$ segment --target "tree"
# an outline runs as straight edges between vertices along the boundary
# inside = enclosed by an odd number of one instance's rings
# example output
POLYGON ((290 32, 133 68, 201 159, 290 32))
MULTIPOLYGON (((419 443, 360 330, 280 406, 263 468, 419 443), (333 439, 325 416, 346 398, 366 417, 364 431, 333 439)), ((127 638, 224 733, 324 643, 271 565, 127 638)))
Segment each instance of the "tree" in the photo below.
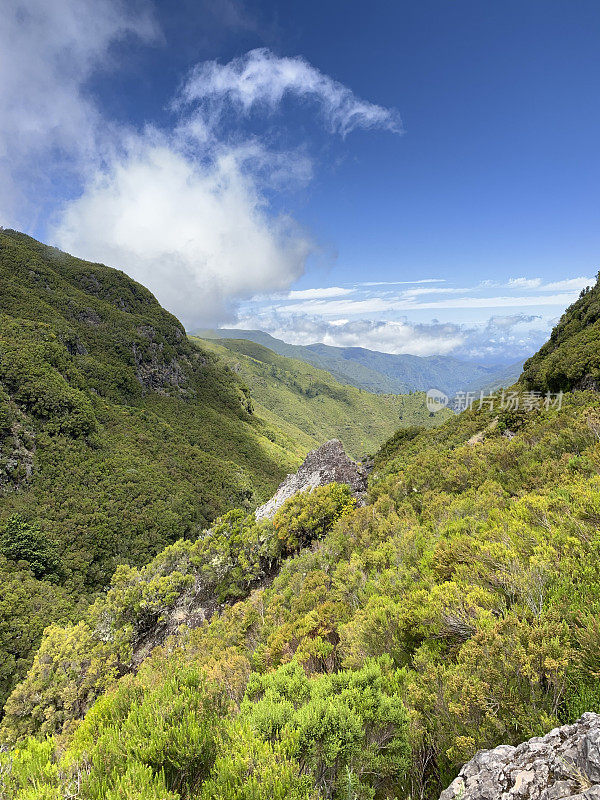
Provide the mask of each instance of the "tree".
POLYGON ((37 525, 29 522, 21 515, 15 514, 0 526, 0 554, 6 558, 16 563, 25 562, 37 578, 51 576, 55 576, 59 569, 59 563, 53 547, 44 536, 37 525))

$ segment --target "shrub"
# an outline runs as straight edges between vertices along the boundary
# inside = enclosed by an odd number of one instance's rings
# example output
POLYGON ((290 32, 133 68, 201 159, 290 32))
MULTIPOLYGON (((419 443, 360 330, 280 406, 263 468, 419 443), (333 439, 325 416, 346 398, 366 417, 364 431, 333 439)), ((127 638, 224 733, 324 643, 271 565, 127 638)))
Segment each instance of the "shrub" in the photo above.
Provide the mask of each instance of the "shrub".
POLYGON ((285 550, 294 551, 325 535, 339 519, 348 514, 356 507, 356 501, 349 486, 343 484, 331 483, 298 494, 288 499, 275 515, 273 522, 277 535, 285 550))

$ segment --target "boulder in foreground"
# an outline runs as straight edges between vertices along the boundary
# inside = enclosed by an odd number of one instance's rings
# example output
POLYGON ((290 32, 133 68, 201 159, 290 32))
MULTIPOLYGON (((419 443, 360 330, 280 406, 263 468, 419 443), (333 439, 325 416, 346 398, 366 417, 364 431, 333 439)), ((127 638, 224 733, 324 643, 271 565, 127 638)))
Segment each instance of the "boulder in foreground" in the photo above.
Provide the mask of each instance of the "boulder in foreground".
POLYGON ((441 795, 440 800, 529 800, 561 800, 566 797, 575 800, 590 800, 600 798, 600 714, 586 713, 576 723, 555 729, 543 737, 533 738, 515 747, 504 745, 477 753, 461 770, 459 775, 441 795))

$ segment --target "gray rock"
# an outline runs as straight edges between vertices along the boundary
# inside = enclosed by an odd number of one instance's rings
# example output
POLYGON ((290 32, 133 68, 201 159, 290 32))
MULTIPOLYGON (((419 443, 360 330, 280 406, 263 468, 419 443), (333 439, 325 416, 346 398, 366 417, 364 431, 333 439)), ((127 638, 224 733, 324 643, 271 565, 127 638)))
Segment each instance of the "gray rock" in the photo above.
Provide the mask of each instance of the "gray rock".
POLYGON ((574 724, 555 729, 543 737, 536 737, 515 747, 503 745, 491 750, 478 752, 461 770, 458 776, 440 796, 440 800, 549 800, 561 800, 566 797, 572 800, 600 800, 600 714, 586 713, 574 724))
POLYGON ((576 390, 584 391, 587 390, 591 390, 596 392, 600 392, 600 381, 596 378, 589 374, 587 374, 582 378, 575 383, 573 387, 576 390))
POLYGON ((275 495, 266 503, 258 508, 255 513, 256 519, 272 519, 276 512, 288 499, 301 492, 331 483, 336 482, 349 485, 355 495, 360 498, 367 489, 367 473, 365 469, 347 456, 342 445, 339 440, 330 440, 317 449, 309 453, 297 473, 288 475, 278 489, 275 495))

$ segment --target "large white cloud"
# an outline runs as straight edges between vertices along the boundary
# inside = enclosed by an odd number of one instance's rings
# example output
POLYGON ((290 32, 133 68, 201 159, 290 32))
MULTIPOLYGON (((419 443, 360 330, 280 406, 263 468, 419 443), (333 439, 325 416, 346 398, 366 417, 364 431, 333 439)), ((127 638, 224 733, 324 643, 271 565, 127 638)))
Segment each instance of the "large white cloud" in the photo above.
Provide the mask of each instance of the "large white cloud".
POLYGON ((241 316, 235 326, 242 329, 261 329, 291 344, 303 344, 322 343, 327 345, 343 347, 359 347, 388 353, 427 356, 439 354, 448 355, 464 345, 467 335, 461 326, 449 324, 414 324, 405 319, 388 321, 334 319, 330 320, 308 315, 269 312, 261 314, 241 316))
MULTIPOLYGON (((256 50, 223 66, 209 61, 194 68, 180 87, 172 104, 177 116, 171 130, 131 130, 107 120, 89 92, 89 81, 98 71, 119 68, 114 45, 132 36, 146 41, 162 38, 143 0, 5 0, 0 17, 0 224, 28 230, 39 229, 43 219, 54 218, 47 228, 54 243, 79 256, 118 266, 152 289, 161 302, 191 326, 210 325, 229 318, 236 300, 259 293, 285 291, 303 271, 307 256, 314 248, 311 237, 288 216, 273 210, 266 198, 274 191, 307 183, 312 177, 312 161, 303 150, 280 152, 239 129, 240 112, 258 108, 272 112, 285 95, 315 102, 330 129, 344 135, 356 127, 398 129, 395 113, 360 99, 301 58, 279 58, 266 50, 256 50), (221 124, 229 108, 231 128, 221 124)), ((239 3, 224 4, 235 16, 231 23, 239 28, 239 3)))
POLYGON ((111 68, 111 45, 130 36, 152 39, 158 35, 151 16, 142 5, 111 0, 4 0, 0 14, 0 224, 28 227, 45 208, 44 204, 57 190, 57 184, 72 179, 71 170, 77 175, 102 159, 112 145, 111 125, 101 116, 85 89, 86 83, 95 70, 111 68))
POLYGON ((190 327, 213 324, 228 317, 231 301, 258 292, 285 289, 303 272, 305 260, 312 247, 311 239, 290 218, 270 214, 253 175, 245 173, 244 164, 234 151, 224 151, 206 163, 198 162, 179 150, 171 141, 149 136, 131 142, 127 152, 106 171, 100 171, 79 199, 69 205, 54 235, 62 248, 86 258, 119 266, 156 293, 160 300, 190 327))
POLYGON ((274 190, 305 184, 312 176, 312 162, 303 149, 280 152, 238 130, 232 138, 220 124, 220 113, 227 107, 238 107, 241 88, 252 97, 241 105, 258 104, 267 92, 266 72, 280 74, 279 89, 267 95, 270 108, 287 92, 300 96, 308 92, 320 101, 333 128, 345 133, 358 125, 391 127, 392 113, 364 102, 301 59, 279 59, 265 51, 255 51, 222 67, 212 62, 198 67, 180 90, 176 104, 178 120, 170 132, 147 127, 144 131, 124 136, 121 145, 86 181, 81 196, 68 205, 54 229, 54 240, 61 247, 83 257, 118 266, 154 291, 158 298, 190 328, 212 325, 231 318, 234 301, 261 293, 284 291, 302 274, 307 257, 315 248, 310 236, 287 215, 274 212, 266 198, 274 190))

